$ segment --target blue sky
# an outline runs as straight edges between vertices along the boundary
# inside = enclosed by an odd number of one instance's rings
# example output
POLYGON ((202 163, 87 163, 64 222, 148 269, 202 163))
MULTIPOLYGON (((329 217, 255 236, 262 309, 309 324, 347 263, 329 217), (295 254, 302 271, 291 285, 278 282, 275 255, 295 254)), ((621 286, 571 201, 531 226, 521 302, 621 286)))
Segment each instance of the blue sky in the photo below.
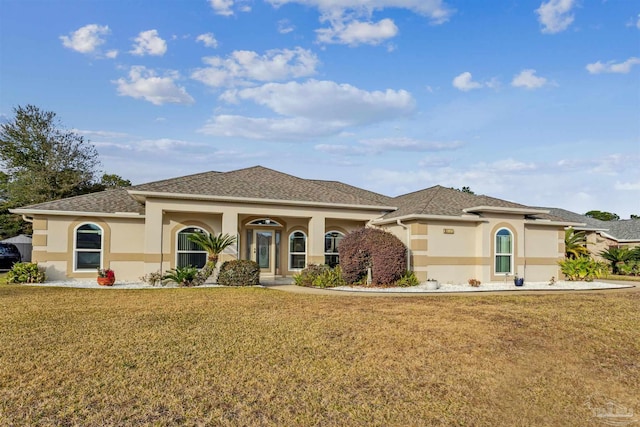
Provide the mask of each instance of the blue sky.
POLYGON ((392 196, 438 184, 453 187, 469 186, 475 192, 531 205, 560 207, 582 213, 593 209, 617 212, 623 219, 640 212, 640 3, 627 0, 462 1, 448 0, 322 0, 60 1, 0 0, 0 113, 6 121, 16 105, 32 104, 57 113, 63 124, 87 137, 99 150, 104 170, 140 183, 209 170, 226 171, 258 164, 306 178, 338 180, 392 196))

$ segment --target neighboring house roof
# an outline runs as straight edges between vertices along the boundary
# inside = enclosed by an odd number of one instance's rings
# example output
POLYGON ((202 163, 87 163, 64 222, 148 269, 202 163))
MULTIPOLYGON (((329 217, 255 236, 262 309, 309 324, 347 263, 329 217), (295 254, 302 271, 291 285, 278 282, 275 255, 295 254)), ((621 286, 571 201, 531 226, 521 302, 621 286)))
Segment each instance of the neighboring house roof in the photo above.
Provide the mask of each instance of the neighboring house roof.
MULTIPOLYGON (((437 185, 426 189, 395 197, 393 200, 398 209, 385 215, 383 219, 388 219, 420 215, 455 216, 463 216, 478 217, 469 213, 473 208, 480 207, 487 208, 487 207, 522 210, 524 212, 529 212, 538 219, 561 220, 560 218, 545 214, 528 206, 504 200, 482 195, 477 195, 437 185)), ((473 211, 481 211, 481 209, 474 209, 473 211)))
POLYGON ((104 191, 57 200, 23 207, 14 211, 19 212, 28 210, 47 211, 70 212, 107 213, 120 213, 141 214, 145 213, 144 205, 134 200, 128 193, 126 189, 112 189, 104 191))
POLYGON ((551 214, 562 218, 566 220, 585 224, 585 226, 575 227, 577 230, 598 231, 603 233, 617 241, 640 241, 640 220, 636 219, 609 221, 603 221, 563 209, 557 208, 542 208, 549 210, 551 214))
POLYGON ((272 200, 292 202, 306 202, 322 204, 386 207, 393 210, 393 206, 388 204, 389 199, 384 199, 374 193, 363 190, 355 191, 355 187, 344 184, 338 185, 327 181, 307 180, 259 166, 222 173, 218 172, 209 172, 139 185, 129 188, 130 195, 180 195, 207 196, 215 198, 252 199, 272 200))

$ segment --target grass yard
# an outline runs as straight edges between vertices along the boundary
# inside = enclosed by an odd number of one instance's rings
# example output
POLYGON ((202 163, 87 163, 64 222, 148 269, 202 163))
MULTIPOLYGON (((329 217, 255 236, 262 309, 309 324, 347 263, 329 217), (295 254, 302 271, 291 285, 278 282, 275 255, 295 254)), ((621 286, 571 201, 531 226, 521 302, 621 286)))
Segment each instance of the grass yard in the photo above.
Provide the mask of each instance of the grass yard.
POLYGON ((298 295, 260 288, 239 289, 221 288, 142 290, 98 290, 0 285, 0 425, 27 425, 381 425, 554 426, 597 425, 593 410, 613 401, 640 414, 640 292, 616 292, 521 296, 354 297, 298 295))

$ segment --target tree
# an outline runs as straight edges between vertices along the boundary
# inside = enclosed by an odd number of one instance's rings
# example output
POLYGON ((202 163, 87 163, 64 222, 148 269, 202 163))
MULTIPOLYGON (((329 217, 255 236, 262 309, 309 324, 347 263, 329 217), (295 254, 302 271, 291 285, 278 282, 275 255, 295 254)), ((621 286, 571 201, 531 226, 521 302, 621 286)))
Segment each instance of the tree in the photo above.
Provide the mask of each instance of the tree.
POLYGON ((223 234, 221 233, 217 235, 202 233, 193 233, 188 236, 189 240, 199 246, 208 253, 208 257, 207 262, 204 267, 200 272, 196 280, 196 285, 201 285, 214 273, 220 254, 228 247, 236 243, 236 237, 228 234, 223 234))
POLYGON ((75 132, 63 129, 54 112, 44 111, 33 105, 28 105, 24 107, 19 106, 14 109, 15 117, 12 121, 0 125, 0 160, 10 177, 7 185, 8 199, 19 205, 38 203, 85 193, 94 184, 96 169, 100 164, 97 151, 93 145, 75 132))
POLYGON ((101 182, 96 180, 97 169, 100 164, 96 148, 76 132, 64 129, 54 112, 44 111, 33 105, 14 107, 15 118, 0 125, 0 237, 8 237, 21 233, 30 234, 30 224, 22 221, 20 217, 9 213, 9 209, 32 204, 99 191, 109 188, 128 186, 130 182, 116 175, 103 174, 101 182))
POLYGON ((101 178, 100 185, 105 189, 120 188, 129 187, 132 185, 130 181, 126 179, 124 179, 118 175, 114 174, 103 174, 101 178))
POLYGON ((630 219, 640 219, 640 215, 631 214, 630 217, 630 219))
POLYGON ((619 215, 612 213, 604 211, 595 210, 587 211, 584 215, 588 217, 589 217, 603 221, 615 221, 620 219, 619 215))
POLYGON ((463 186, 462 188, 458 188, 450 187, 452 189, 459 191, 463 193, 472 194, 472 195, 476 193, 475 192, 471 190, 472 189, 468 186, 463 186))
POLYGON ((572 227, 568 227, 570 228, 565 229, 565 254, 566 258, 571 259, 575 259, 585 255, 589 254, 587 247, 586 235, 584 231, 576 232, 572 227))

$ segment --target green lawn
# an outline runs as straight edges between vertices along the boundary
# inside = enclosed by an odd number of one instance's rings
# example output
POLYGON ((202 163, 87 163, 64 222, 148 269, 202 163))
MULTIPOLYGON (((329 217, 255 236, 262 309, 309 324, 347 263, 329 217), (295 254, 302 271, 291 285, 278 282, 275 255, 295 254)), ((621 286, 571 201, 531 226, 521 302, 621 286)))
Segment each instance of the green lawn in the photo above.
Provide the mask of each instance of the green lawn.
POLYGON ((259 288, 240 289, 222 288, 135 290, 44 288, 0 284, 0 424, 7 425, 390 425, 584 426, 594 422, 592 409, 612 400, 640 414, 640 292, 581 293, 525 296, 350 297, 300 295, 259 288))

